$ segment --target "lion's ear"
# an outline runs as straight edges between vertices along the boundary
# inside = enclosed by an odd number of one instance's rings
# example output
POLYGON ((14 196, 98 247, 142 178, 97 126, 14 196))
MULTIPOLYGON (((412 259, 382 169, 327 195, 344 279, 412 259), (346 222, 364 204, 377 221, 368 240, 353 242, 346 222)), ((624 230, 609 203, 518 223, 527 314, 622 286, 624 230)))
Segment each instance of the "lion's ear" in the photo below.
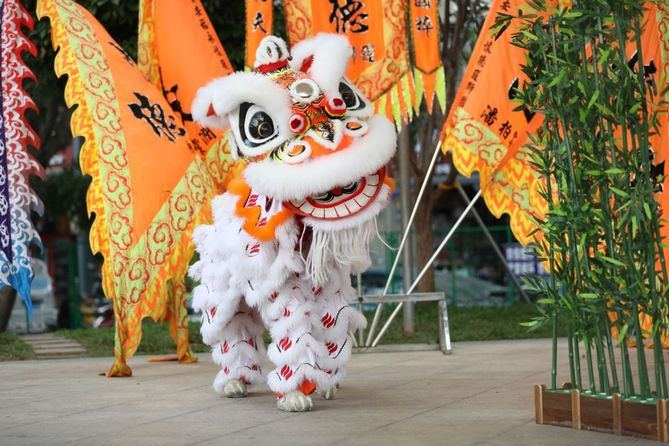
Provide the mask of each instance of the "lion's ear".
POLYGON ((254 66, 254 69, 262 73, 266 73, 278 70, 286 67, 291 56, 286 43, 283 39, 275 36, 268 36, 263 38, 256 51, 254 66))
POLYGON ((295 45, 291 50, 292 56, 290 63, 292 69, 306 73, 315 80, 328 97, 339 96, 339 83, 348 68, 348 64, 353 52, 347 37, 337 34, 318 33, 315 37, 303 40, 295 45))

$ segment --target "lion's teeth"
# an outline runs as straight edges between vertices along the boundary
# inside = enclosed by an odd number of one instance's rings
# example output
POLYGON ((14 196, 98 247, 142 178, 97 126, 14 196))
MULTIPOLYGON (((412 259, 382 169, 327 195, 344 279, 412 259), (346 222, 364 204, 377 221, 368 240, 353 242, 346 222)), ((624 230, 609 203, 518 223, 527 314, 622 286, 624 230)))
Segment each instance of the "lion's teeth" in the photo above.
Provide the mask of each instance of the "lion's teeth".
POLYGON ((349 215, 350 213, 345 204, 340 204, 336 206, 335 209, 339 217, 344 217, 349 215))
POLYGON ((337 216, 336 212, 334 208, 326 208, 324 209, 325 213, 325 218, 336 218, 337 216))
POLYGON ((361 206, 354 200, 350 201, 348 201, 345 203, 346 207, 349 211, 349 213, 353 214, 361 209, 361 206))
POLYGON ((301 211, 308 215, 312 213, 314 209, 314 207, 307 201, 305 201, 299 208, 301 211))
POLYGON ((376 187, 371 185, 367 185, 363 191, 363 194, 368 197, 370 198, 373 196, 377 189, 376 187))

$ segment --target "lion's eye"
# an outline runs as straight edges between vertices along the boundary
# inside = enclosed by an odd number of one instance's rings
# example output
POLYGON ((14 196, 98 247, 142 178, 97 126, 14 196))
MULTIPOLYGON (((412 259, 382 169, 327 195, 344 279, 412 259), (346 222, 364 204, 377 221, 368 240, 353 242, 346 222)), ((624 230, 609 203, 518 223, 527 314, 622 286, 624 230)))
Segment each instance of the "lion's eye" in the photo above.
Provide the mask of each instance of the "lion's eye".
POLYGON ((273 138, 277 132, 273 121, 269 114, 257 105, 253 105, 249 103, 243 103, 240 108, 240 134, 246 145, 253 147, 261 144, 273 138))
POLYGON ((261 141, 271 137, 274 133, 274 124, 270 116, 266 113, 262 111, 257 111, 250 118, 246 130, 248 135, 257 140, 261 141))
POLYGON ((281 144, 280 133, 279 127, 267 110, 258 105, 246 102, 240 104, 239 108, 231 114, 230 120, 234 135, 237 148, 243 156, 253 157, 265 154, 281 144))
POLYGON ((339 92, 346 106, 349 110, 353 109, 354 110, 360 106, 360 101, 358 97, 351 87, 343 81, 339 85, 339 92))

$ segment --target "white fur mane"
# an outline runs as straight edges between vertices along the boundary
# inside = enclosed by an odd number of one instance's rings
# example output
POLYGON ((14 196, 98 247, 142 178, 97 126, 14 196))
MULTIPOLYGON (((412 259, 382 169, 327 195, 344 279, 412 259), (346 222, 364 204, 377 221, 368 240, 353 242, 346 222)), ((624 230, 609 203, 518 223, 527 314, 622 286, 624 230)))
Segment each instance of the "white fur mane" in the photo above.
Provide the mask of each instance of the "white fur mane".
POLYGON ((314 57, 311 66, 307 72, 317 83, 329 98, 339 96, 339 83, 346 71, 349 61, 352 56, 352 47, 345 36, 334 34, 319 33, 315 37, 298 42, 291 50, 292 58, 289 65, 298 72, 307 58, 314 57))

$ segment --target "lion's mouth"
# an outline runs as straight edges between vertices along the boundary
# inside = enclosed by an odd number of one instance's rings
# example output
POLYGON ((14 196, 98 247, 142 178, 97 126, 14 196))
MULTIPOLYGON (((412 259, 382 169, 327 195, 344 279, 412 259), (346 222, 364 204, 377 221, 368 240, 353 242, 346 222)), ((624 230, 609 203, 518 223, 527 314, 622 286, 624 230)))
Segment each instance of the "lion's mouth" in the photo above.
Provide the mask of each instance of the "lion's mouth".
POLYGON ((335 220, 352 216, 359 213, 368 207, 376 200, 384 185, 393 181, 387 177, 386 167, 384 166, 376 172, 344 186, 334 188, 322 194, 311 196, 301 200, 294 200, 284 203, 288 208, 297 214, 321 220, 335 220))

